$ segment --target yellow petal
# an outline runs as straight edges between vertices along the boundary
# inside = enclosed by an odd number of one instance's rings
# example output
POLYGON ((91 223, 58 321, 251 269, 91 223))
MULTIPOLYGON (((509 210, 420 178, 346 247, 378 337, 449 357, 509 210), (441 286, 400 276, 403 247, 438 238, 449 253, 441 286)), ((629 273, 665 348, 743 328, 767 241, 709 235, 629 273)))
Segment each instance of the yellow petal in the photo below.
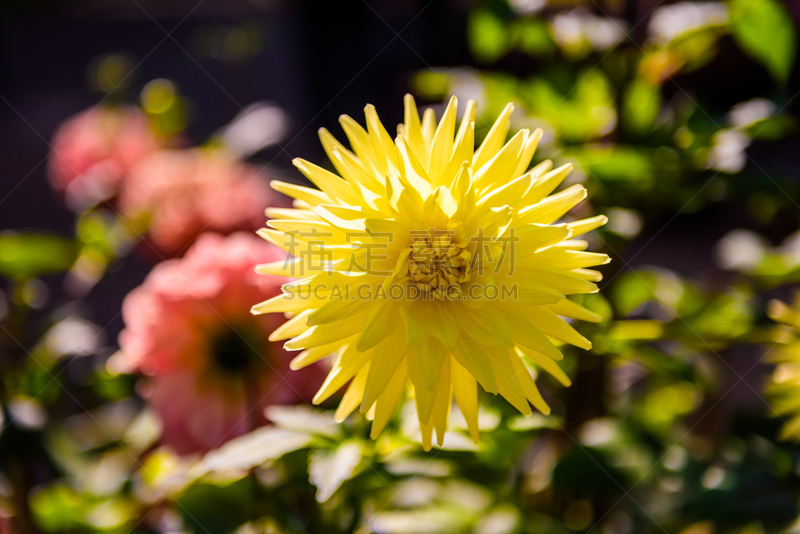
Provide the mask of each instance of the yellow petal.
POLYGON ((468 309, 459 302, 448 302, 444 309, 461 330, 460 338, 469 337, 473 339, 479 344, 491 346, 502 346, 510 348, 514 346, 514 340, 507 323, 501 314, 483 313, 479 311, 468 309))
POLYGON ((546 415, 550 414, 551 410, 543 398, 530 373, 521 360, 519 353, 513 352, 510 356, 510 360, 516 372, 518 379, 528 401, 541 412, 546 415))
POLYGON ((290 363, 290 369, 294 371, 299 370, 337 352, 342 346, 351 344, 356 338, 353 337, 340 341, 307 349, 298 354, 290 363))
POLYGON ((561 369, 556 362, 544 355, 517 347, 518 353, 523 354, 548 373, 559 381, 563 385, 567 387, 571 385, 571 381, 567 375, 561 369))
POLYGON ((429 391, 433 391, 439 377, 443 362, 447 354, 447 349, 439 341, 432 337, 428 337, 419 347, 409 347, 408 352, 408 369, 411 380, 417 389, 423 388, 429 391))
POLYGON ((329 159, 339 174, 344 177, 344 170, 341 166, 341 162, 334 155, 335 151, 348 152, 354 157, 356 156, 347 149, 325 128, 319 128, 318 133, 319 137, 325 151, 329 159))
POLYGON ((450 161, 453 149, 457 103, 457 97, 451 97, 434 135, 431 147, 430 156, 427 167, 427 173, 434 187, 441 185, 446 185, 442 177, 443 172, 450 161))
POLYGON ((353 205, 361 205, 361 200, 351 184, 332 173, 301 158, 295 158, 293 161, 294 166, 299 170, 315 185, 327 194, 330 198, 339 203, 353 205))
POLYGON ((483 142, 473 157, 472 168, 479 169, 486 163, 493 158, 503 145, 507 136, 510 124, 509 120, 514 108, 513 104, 508 103, 493 125, 483 142))
POLYGON ((306 331, 309 328, 307 324, 307 318, 313 310, 305 310, 288 320, 278 327, 270 334, 268 339, 273 342, 285 340, 299 335, 306 331))
POLYGON ((300 299, 295 295, 284 293, 268 300, 252 306, 251 313, 255 315, 280 312, 283 313, 297 313, 309 307, 309 301, 300 299))
POLYGON ((368 132, 361 127, 356 121, 347 115, 340 116, 339 121, 351 145, 351 147, 363 164, 379 176, 383 176, 388 170, 385 164, 385 158, 382 165, 373 148, 368 132))
POLYGON ((343 339, 360 332, 363 326, 363 314, 358 315, 335 323, 314 326, 305 331, 303 334, 288 341, 284 344, 284 348, 291 351, 304 349, 320 345, 332 343, 343 339))
POLYGON ((420 298, 412 301, 405 307, 400 308, 401 315, 404 323, 406 336, 406 343, 410 346, 419 346, 422 342, 429 334, 430 323, 426 320, 427 312, 429 307, 420 298))
POLYGON ((549 224, 557 220, 573 207, 579 203, 585 198, 587 193, 585 188, 579 184, 575 184, 561 192, 550 196, 538 203, 526 208, 520 211, 520 220, 527 223, 534 223, 549 224))
POLYGON ((371 302, 367 300, 336 298, 331 298, 326 301, 324 305, 311 313, 308 318, 307 325, 312 326, 336 322, 365 311, 371 302))
POLYGON ((450 360, 448 357, 443 364, 439 379, 439 384, 437 388, 437 395, 434 404, 431 416, 431 422, 436 430, 437 438, 437 443, 442 447, 444 439, 452 403, 450 360))
POLYGON ((358 373, 351 382, 342 399, 334 415, 335 421, 341 423, 360 405, 362 398, 369 370, 370 365, 368 362, 358 373))
POLYGON ((572 301, 565 298, 558 302, 547 306, 554 312, 559 315, 589 322, 598 323, 602 321, 602 317, 600 315, 590 311, 582 306, 572 301))
POLYGON ((428 161, 428 153, 422 131, 418 111, 413 96, 407 93, 404 98, 404 131, 403 136, 408 141, 409 148, 419 162, 425 167, 427 167, 428 161))
POLYGON ((526 197, 526 202, 533 203, 539 202, 543 199, 558 187, 572 170, 573 166, 570 162, 542 175, 536 180, 531 190, 526 197))
POLYGON ((517 344, 526 347, 531 350, 545 355, 556 360, 561 360, 564 356, 531 321, 521 313, 515 311, 505 313, 505 316, 508 321, 511 331, 517 344))
POLYGON ((467 335, 461 335, 459 339, 456 349, 452 352, 453 358, 474 376, 484 389, 490 393, 498 393, 498 388, 494 371, 491 365, 489 353, 485 347, 477 343, 467 335))
POLYGON ((474 377, 461 365, 455 359, 451 359, 451 378, 454 397, 466 421, 472 439, 477 444, 479 440, 478 411, 478 400, 477 383, 474 377))
POLYGON ((388 337, 399 325, 399 301, 392 299, 385 300, 379 299, 372 302, 367 309, 363 330, 357 344, 359 350, 364 351, 376 345, 388 337))
POLYGON ((453 319, 447 312, 446 308, 438 302, 430 302, 426 307, 426 320, 429 325, 431 335, 437 339, 448 349, 454 349, 460 333, 460 329, 453 319))
POLYGON ((271 180, 270 186, 277 191, 293 198, 301 200, 310 206, 314 206, 320 204, 328 204, 332 203, 331 199, 324 193, 320 191, 306 187, 275 180, 271 180))
POLYGON ((499 393, 510 403, 524 415, 531 415, 531 409, 528 403, 524 392, 519 382, 516 371, 512 364, 508 349, 502 348, 489 348, 491 355, 491 361, 497 380, 499 393))
POLYGON ((372 349, 372 356, 371 361, 375 363, 370 369, 361 406, 362 413, 370 409, 393 375, 407 353, 407 346, 404 341, 402 332, 397 329, 394 334, 386 338, 372 349))
POLYGON ((541 307, 532 307, 526 310, 526 315, 539 331, 550 337, 573 345, 588 350, 592 349, 592 345, 590 341, 580 334, 570 325, 551 311, 541 307))
POLYGON ((524 129, 519 132, 487 163, 476 171, 473 181, 475 188, 484 190, 494 188, 505 184, 514 177, 513 174, 519 162, 519 157, 529 135, 528 129, 524 129))
POLYGON ((515 235, 519 240, 514 249, 515 257, 522 258, 529 257, 534 254, 540 249, 549 247, 566 239, 571 236, 571 230, 564 224, 552 225, 530 224, 527 224, 514 227, 515 235))
POLYGON ((538 128, 530 134, 520 156, 518 164, 512 176, 520 176, 527 170, 534 153, 543 135, 543 129, 538 128))
POLYGON ((372 439, 376 439, 391 417, 395 410, 405 391, 408 380, 408 375, 407 366, 402 361, 387 385, 376 401, 374 417, 370 435, 372 439))
POLYGON ((367 127, 374 151, 380 160, 381 154, 385 155, 388 164, 397 169, 398 163, 396 157, 395 146, 391 138, 381 122, 373 105, 370 104, 365 107, 365 114, 367 122, 367 127))
POLYGON ((341 350, 324 382, 312 400, 313 404, 319 404, 323 402, 342 387, 356 375, 370 360, 371 352, 360 352, 351 345, 341 350))
POLYGON ((426 153, 430 154, 430 149, 435 132, 436 126, 436 120, 435 111, 431 108, 427 108, 423 113, 421 128, 425 146, 426 153))
POLYGON ((609 256, 605 254, 571 250, 566 250, 555 248, 552 248, 536 253, 535 260, 544 262, 557 268, 563 270, 571 270, 581 268, 592 267, 600 265, 607 264, 610 260, 609 256))
POLYGON ((576 237, 584 234, 606 224, 608 222, 608 218, 604 215, 599 215, 594 217, 573 222, 568 223, 568 226, 573 230, 572 237, 576 237))

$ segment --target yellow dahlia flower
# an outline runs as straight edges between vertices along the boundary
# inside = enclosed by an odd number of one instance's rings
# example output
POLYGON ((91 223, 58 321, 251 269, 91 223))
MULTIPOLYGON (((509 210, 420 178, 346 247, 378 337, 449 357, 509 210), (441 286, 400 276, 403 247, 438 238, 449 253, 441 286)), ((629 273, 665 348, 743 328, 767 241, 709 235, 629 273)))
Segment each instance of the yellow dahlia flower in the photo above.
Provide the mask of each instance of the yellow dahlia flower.
POLYGON ((770 317, 781 324, 776 333, 775 340, 779 343, 774 350, 770 351, 767 355, 770 361, 778 363, 766 391, 770 397, 773 410, 779 417, 788 417, 788 421, 784 425, 780 434, 780 439, 800 441, 800 293, 798 293, 793 306, 777 300, 770 301, 767 312, 770 317))
POLYGON ((586 196, 585 188, 577 184, 551 195, 570 171, 570 164, 554 169, 549 160, 527 170, 543 131, 521 130, 506 143, 513 106, 508 104, 478 149, 474 149, 476 103, 470 100, 456 130, 457 99, 452 97, 437 126, 434 110, 427 109, 421 120, 411 95, 405 97, 405 117, 393 141, 371 105, 366 106, 366 130, 348 115, 339 119, 352 149, 345 148, 324 128, 319 135, 338 175, 299 158, 293 163, 320 190, 274 181, 271 186, 295 199, 295 209, 269 209, 270 225, 259 234, 296 257, 286 262, 259 266, 259 272, 300 278, 283 286, 284 294, 252 307, 253 314, 283 312, 293 317, 273 333, 272 340, 286 340, 285 349, 302 351, 291 364, 296 369, 336 353, 331 372, 312 402, 319 403, 350 382, 335 416, 340 422, 358 407, 373 419, 372 438, 381 432, 411 382, 425 450, 429 450, 434 428, 441 446, 454 396, 474 440, 478 440, 478 383, 487 392, 500 394, 525 415, 532 413, 530 403, 545 414, 550 413, 527 367, 536 365, 569 386, 569 380, 555 362, 563 358, 557 345, 563 341, 588 350, 592 344, 561 317, 599 322, 600 317, 564 296, 595 292, 602 275, 588 268, 608 262, 607 255, 586 252, 587 242, 573 239, 607 222, 604 216, 566 223, 555 223, 586 196))

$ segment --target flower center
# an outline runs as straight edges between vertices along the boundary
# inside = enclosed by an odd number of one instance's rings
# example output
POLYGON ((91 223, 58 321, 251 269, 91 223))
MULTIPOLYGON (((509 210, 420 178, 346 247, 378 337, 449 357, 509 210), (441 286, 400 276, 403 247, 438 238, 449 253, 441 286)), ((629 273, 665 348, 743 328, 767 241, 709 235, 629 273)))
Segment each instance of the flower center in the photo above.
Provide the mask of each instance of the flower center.
POLYGON ((470 281, 469 266, 471 256, 470 252, 457 245, 453 240, 451 233, 443 232, 437 233, 432 230, 424 235, 416 235, 412 237, 412 241, 409 246, 412 251, 408 259, 408 272, 411 279, 430 296, 439 299, 454 295, 460 288, 460 283, 470 281))
POLYGON ((213 361, 219 370, 234 375, 249 372, 262 361, 262 356, 255 347, 259 346, 256 337, 246 329, 239 331, 229 327, 213 337, 210 348, 213 361))

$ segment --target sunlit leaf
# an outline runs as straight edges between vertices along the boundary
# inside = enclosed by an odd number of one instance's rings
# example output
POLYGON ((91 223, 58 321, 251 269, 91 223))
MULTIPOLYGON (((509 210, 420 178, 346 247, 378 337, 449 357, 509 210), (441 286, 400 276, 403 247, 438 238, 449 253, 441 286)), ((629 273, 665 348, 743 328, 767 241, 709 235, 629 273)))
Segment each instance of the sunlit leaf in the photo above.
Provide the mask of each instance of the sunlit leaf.
POLYGON ((86 511, 88 505, 75 490, 65 483, 58 483, 38 489, 30 496, 30 506, 37 523, 41 529, 50 532, 69 529, 75 529, 81 525, 81 520, 86 511))
POLYGON ((655 170, 651 161, 649 152, 642 148, 631 146, 620 146, 608 147, 600 145, 587 145, 581 150, 572 151, 568 152, 569 156, 578 160, 588 173, 603 181, 621 181, 636 184, 641 187, 645 187, 653 181, 655 170))
POLYGON ((528 54, 534 56, 551 56, 556 50, 556 46, 550 34, 547 23, 543 20, 536 18, 528 18, 520 20, 513 26, 510 29, 517 43, 517 47, 528 54))
POLYGON ((506 52, 506 29, 502 20, 489 10, 476 10, 470 14, 467 26, 467 35, 470 48, 475 57, 484 62, 490 63, 500 58, 506 52))
POLYGON ((0 275, 12 278, 30 278, 50 273, 68 270, 71 266, 75 257, 75 247, 72 241, 60 237, 44 234, 7 232, 0 235, 0 275))
POLYGON ((210 452, 203 458, 199 465, 198 472, 204 472, 234 470, 246 470, 259 465, 268 460, 279 458, 285 454, 304 447, 310 443, 313 437, 309 435, 273 427, 262 427, 250 433, 231 440, 221 447, 210 452))
POLYGON ((788 79, 795 57, 796 32, 790 15, 782 4, 776 0, 733 0, 730 4, 731 28, 733 36, 746 53, 763 64, 773 77, 783 83, 788 79))
POLYGON ((627 88, 624 96, 623 107, 623 119, 625 127, 632 132, 640 134, 646 133, 652 126, 661 105, 661 99, 660 88, 649 83, 637 77, 627 88))
POLYGON ((342 442, 335 450, 327 450, 321 449, 313 452, 309 458, 309 481, 317 487, 316 500, 321 503, 327 501, 343 483, 353 477, 357 472, 364 450, 362 442, 352 440, 342 442))
POLYGON ((266 411, 266 416, 277 426, 282 429, 294 432, 334 437, 341 435, 341 427, 335 421, 331 412, 323 412, 305 405, 291 406, 272 405, 266 411))
POLYGON ((628 315, 641 305, 655 297, 655 288, 656 282, 653 274, 646 272, 630 272, 620 276, 613 288, 612 292, 612 296, 615 306, 622 316, 628 315))

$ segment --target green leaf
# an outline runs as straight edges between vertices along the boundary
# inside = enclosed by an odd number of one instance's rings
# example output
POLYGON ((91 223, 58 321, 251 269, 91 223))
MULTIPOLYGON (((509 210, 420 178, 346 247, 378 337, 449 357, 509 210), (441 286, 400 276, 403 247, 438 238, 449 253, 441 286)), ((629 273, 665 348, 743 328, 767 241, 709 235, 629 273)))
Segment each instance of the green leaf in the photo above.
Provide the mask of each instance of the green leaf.
POLYGON ((365 448, 362 443, 354 440, 350 440, 341 443, 335 450, 316 450, 309 456, 309 481, 317 487, 316 500, 321 503, 326 502, 344 482, 350 479, 356 474, 365 448))
POLYGON ((640 272, 631 272, 621 275, 612 290, 612 299, 621 316, 626 316, 632 312, 641 305, 655 298, 655 291, 656 281, 654 275, 649 272, 644 271, 640 272))
POLYGON ((272 427, 261 427, 252 432, 231 440, 219 448, 211 451, 202 459, 195 471, 197 475, 213 472, 244 470, 260 465, 266 461, 276 459, 290 452, 303 448, 311 442, 313 436, 272 427))
POLYGON ((510 31, 511 35, 517 44, 517 48, 530 55, 536 57, 548 57, 553 55, 557 49, 555 44, 549 32, 549 28, 547 24, 544 20, 536 18, 527 18, 519 20, 515 25, 510 27, 510 31))
POLYGON ((332 412, 324 412, 308 406, 300 405, 296 406, 272 405, 266 411, 266 416, 278 427, 284 430, 299 433, 317 435, 332 438, 341 438, 342 431, 339 425, 335 422, 332 412))
POLYGON ((74 243, 68 239, 44 234, 6 232, 0 235, 0 276, 27 279, 50 273, 68 270, 72 266, 76 253, 74 243))
POLYGON ((469 17, 467 25, 467 37, 470 48, 474 56, 479 60, 488 63, 496 61, 506 52, 507 46, 506 36, 507 32, 502 20, 491 11, 478 9, 472 12, 469 17))
POLYGON ((630 131, 639 134, 645 134, 650 130, 655 120, 661 105, 661 97, 660 88, 652 85, 637 77, 627 88, 624 96, 623 107, 623 119, 625 127, 630 131))
POLYGON ((732 35, 745 52, 754 59, 762 63, 774 78, 784 84, 789 76, 795 56, 795 46, 796 40, 795 29, 790 15, 782 4, 776 0, 733 0, 729 7, 732 35))
POLYGON ((608 146, 596 144, 591 144, 575 150, 564 150, 565 157, 575 158, 589 174, 604 182, 614 182, 625 183, 644 189, 648 188, 653 182, 656 170, 651 159, 652 152, 637 146, 625 145, 608 146))
POLYGON ((181 516, 183 522, 189 531, 206 534, 228 534, 236 531, 238 527, 244 523, 254 515, 266 512, 261 502, 254 502, 253 495, 255 490, 252 479, 244 478, 228 485, 212 484, 200 484, 192 487, 178 499, 176 510, 181 516))

